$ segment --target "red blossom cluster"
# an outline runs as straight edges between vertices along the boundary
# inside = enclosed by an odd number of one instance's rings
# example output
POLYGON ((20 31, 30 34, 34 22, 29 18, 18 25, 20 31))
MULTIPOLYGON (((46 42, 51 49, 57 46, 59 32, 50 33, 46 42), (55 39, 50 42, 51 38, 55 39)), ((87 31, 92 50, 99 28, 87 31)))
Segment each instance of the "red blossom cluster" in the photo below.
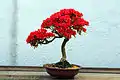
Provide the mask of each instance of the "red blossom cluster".
POLYGON ((84 28, 85 24, 87 27, 89 24, 90 23, 82 18, 83 14, 73 9, 63 9, 61 10, 60 11, 55 13, 50 16, 50 18, 48 18, 45 20, 43 22, 41 26, 43 28, 51 28, 51 25, 53 27, 54 25, 54 29, 61 35, 66 38, 70 39, 72 35, 75 36, 76 35, 76 31, 74 30, 86 32, 86 28, 84 28))
POLYGON ((42 40, 46 40, 45 43, 46 42, 46 43, 50 41, 47 41, 47 37, 48 38, 52 37, 56 37, 57 34, 57 38, 59 36, 60 38, 64 37, 68 39, 70 39, 72 35, 75 36, 76 34, 76 32, 81 33, 81 31, 86 32, 86 28, 83 26, 88 26, 89 24, 90 23, 82 18, 83 14, 73 9, 64 9, 60 10, 60 11, 53 14, 48 18, 45 20, 43 20, 43 22, 41 26, 41 29, 38 29, 38 31, 31 32, 26 41, 28 42, 26 43, 29 43, 33 45, 34 43, 34 45, 42 40), (47 30, 47 29, 49 29, 52 31, 48 33, 47 30))
POLYGON ((47 38, 54 37, 55 35, 51 32, 47 32, 47 30, 42 28, 40 29, 39 29, 36 31, 31 32, 27 39, 26 40, 27 43, 31 43, 32 45, 36 45, 37 41, 38 43, 40 39, 41 41, 47 38))

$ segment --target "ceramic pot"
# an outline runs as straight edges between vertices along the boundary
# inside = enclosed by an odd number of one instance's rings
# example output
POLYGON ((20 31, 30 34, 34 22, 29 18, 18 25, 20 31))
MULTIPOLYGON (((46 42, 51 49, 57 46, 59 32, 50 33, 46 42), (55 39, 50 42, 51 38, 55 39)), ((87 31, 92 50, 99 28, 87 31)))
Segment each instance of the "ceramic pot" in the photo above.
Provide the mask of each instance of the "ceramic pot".
POLYGON ((53 64, 47 64, 45 65, 44 66, 45 70, 46 68, 47 73, 51 75, 52 77, 59 78, 74 78, 75 75, 77 75, 81 67, 77 65, 72 64, 75 66, 72 68, 61 68, 53 67, 49 67, 53 64))

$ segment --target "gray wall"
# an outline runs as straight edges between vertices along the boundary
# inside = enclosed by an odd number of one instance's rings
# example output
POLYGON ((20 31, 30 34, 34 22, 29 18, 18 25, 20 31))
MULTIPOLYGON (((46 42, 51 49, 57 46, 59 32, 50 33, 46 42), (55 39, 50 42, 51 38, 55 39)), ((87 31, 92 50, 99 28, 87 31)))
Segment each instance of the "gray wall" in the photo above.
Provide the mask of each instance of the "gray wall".
POLYGON ((12 20, 11 22, 12 18, 12 9, 13 11, 12 6, 12 0, 0 0, 0 65, 8 65, 9 63, 9 49, 10 45, 9 47, 10 43, 10 32, 11 24, 12 20))
MULTIPOLYGON (((68 59, 71 63, 75 63, 83 66, 102 67, 120 67, 120 42, 119 44, 120 38, 120 8, 119 10, 120 1, 118 0, 67 0, 18 0, 18 22, 17 26, 18 30, 17 37, 17 57, 16 62, 17 60, 17 65, 24 66, 41 66, 46 63, 50 63, 58 61, 61 57, 60 47, 63 39, 56 39, 54 42, 47 45, 43 45, 38 47, 37 49, 33 49, 30 45, 26 44, 25 40, 30 32, 35 30, 39 28, 42 21, 48 17, 53 13, 63 8, 74 8, 79 11, 83 12, 84 16, 85 19, 89 20, 90 24, 90 25, 87 29, 87 34, 83 34, 80 36, 77 35, 76 38, 72 38, 67 44, 66 49, 67 47, 67 53, 68 59)), ((0 65, 11 65, 9 61, 12 59, 8 56, 10 56, 9 52, 10 52, 10 35, 9 31, 11 27, 12 13, 13 9, 12 4, 12 0, 3 0, 5 1, 0 1, 0 29, 0 49, 0 65)))

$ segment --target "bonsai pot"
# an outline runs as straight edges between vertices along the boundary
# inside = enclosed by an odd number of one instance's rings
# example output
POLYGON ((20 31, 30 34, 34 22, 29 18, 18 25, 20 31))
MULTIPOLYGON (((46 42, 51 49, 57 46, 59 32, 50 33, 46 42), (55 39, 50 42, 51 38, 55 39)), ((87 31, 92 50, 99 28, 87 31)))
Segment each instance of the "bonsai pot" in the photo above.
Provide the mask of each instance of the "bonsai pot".
POLYGON ((52 67, 53 64, 45 64, 44 67, 49 75, 50 75, 55 78, 68 78, 66 79, 74 78, 75 75, 77 75, 81 67, 77 65, 72 64, 73 67, 69 68, 64 68, 52 67))

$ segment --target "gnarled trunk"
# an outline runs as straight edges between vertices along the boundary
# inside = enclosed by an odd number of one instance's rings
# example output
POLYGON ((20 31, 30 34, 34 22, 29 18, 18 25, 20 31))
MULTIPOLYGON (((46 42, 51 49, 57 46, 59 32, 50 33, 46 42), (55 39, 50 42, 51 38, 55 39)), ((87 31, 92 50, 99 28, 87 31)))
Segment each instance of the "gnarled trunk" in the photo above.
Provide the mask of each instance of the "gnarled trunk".
POLYGON ((72 67, 72 65, 65 59, 67 58, 65 48, 66 43, 70 40, 66 38, 65 38, 61 46, 62 57, 59 63, 58 61, 55 65, 57 67, 61 68, 65 68, 72 67))
POLYGON ((62 44, 61 49, 62 55, 61 62, 66 61, 66 56, 67 58, 65 48, 66 43, 70 40, 66 38, 65 38, 62 44))

